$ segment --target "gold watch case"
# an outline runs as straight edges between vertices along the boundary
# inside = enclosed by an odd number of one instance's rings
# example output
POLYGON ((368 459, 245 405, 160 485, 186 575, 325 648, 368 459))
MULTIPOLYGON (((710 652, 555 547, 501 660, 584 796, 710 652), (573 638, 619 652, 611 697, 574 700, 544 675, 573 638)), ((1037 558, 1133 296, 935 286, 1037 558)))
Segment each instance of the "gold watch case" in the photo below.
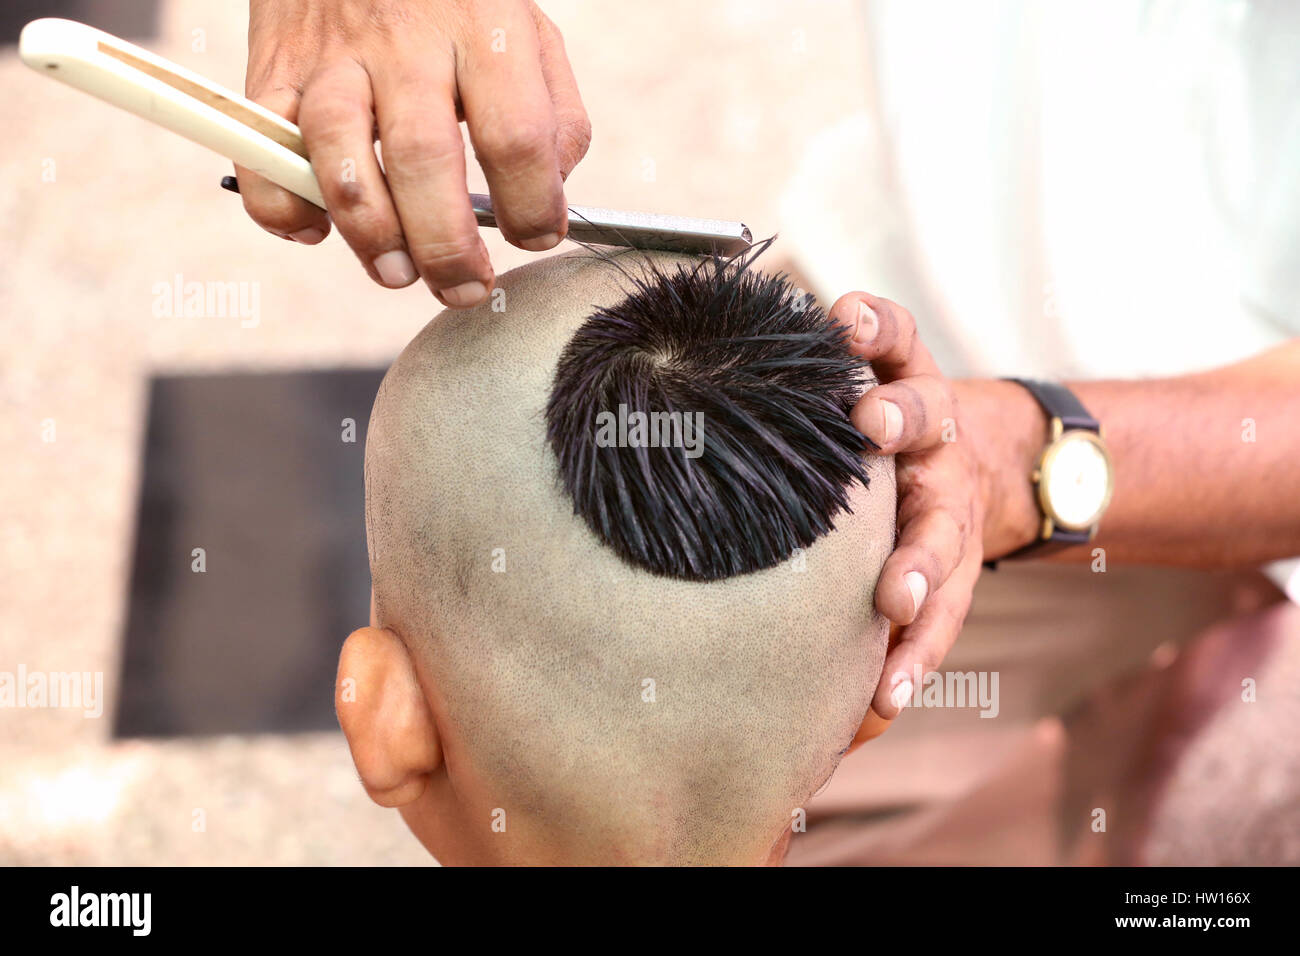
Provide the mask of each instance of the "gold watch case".
POLYGON ((1065 430, 1062 419, 1054 417, 1051 422, 1051 439, 1041 453, 1031 478, 1036 487, 1037 498, 1043 514, 1041 538, 1050 538, 1057 527, 1072 531, 1087 531, 1094 534, 1110 502, 1114 487, 1114 466, 1103 436, 1085 429, 1065 430), (1075 442, 1085 442, 1094 446, 1104 463, 1106 471, 1104 495, 1100 504, 1088 517, 1086 521, 1071 521, 1062 517, 1060 510, 1050 498, 1051 478, 1064 450, 1072 448, 1075 442))

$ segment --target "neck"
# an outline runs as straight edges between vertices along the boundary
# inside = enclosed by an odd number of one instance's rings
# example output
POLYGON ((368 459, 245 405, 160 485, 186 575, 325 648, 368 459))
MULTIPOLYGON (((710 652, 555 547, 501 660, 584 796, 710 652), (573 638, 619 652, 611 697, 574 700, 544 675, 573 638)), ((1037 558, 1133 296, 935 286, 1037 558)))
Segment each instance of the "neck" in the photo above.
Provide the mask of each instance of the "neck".
POLYGON ((667 866, 678 865, 781 866, 792 835, 788 827, 768 849, 725 858, 687 859, 665 845, 660 832, 647 834, 645 839, 625 836, 617 839, 576 842, 561 837, 536 821, 503 811, 498 800, 471 798, 467 792, 478 788, 454 787, 445 771, 434 776, 422 797, 399 809, 405 822, 429 852, 443 865, 554 866, 667 866))

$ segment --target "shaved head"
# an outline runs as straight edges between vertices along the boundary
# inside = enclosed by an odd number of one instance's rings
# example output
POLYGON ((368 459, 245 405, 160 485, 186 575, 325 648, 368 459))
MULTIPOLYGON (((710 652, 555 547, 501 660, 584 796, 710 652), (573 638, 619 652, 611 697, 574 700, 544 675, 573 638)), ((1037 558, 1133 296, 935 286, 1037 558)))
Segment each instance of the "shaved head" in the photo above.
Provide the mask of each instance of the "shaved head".
MULTIPOLYGON (((727 502, 728 527, 700 519, 698 494, 668 499, 662 479, 611 485, 595 472, 631 450, 592 442, 602 401, 568 403, 572 419, 548 431, 548 407, 574 380, 556 375, 563 357, 590 343, 593 317, 617 315, 660 279, 702 267, 699 259, 638 252, 609 258, 583 252, 539 261, 501 276, 494 304, 438 316, 407 347, 388 372, 375 402, 366 450, 366 514, 377 623, 397 634, 412 654, 438 730, 447 770, 486 792, 516 827, 587 862, 750 862, 769 850, 790 824, 792 813, 827 779, 866 713, 879 678, 889 629, 873 605, 875 581, 894 543, 895 488, 893 459, 849 460, 846 408, 861 387, 820 310, 772 310, 782 279, 735 291, 726 304, 737 315, 765 308, 762 349, 734 316, 699 353, 716 368, 674 369, 678 412, 703 414, 703 443, 694 459, 684 447, 636 448, 632 458, 699 491, 696 475, 708 476, 712 500, 727 502), (629 524, 602 526, 574 495, 583 474, 638 513, 646 529, 694 528, 661 535, 651 559, 638 560, 628 547, 629 524), (721 388, 743 409, 777 408, 782 396, 774 381, 798 381, 814 414, 770 415, 749 433, 691 388, 695 376, 721 388), (730 354, 755 356, 748 368, 783 367, 777 378, 729 376, 730 354), (723 544, 695 563, 676 547, 702 536, 723 544), (746 530, 763 543, 762 561, 732 560, 746 530), (593 471, 562 469, 566 449, 580 441, 593 471), (789 360, 815 345, 817 362, 802 378, 789 360), (779 497, 802 516, 783 530, 779 497), (799 455, 784 459, 762 430, 799 455), (720 461, 743 453, 763 467, 720 461)), ((627 395, 632 407, 654 401, 652 388, 621 389, 624 376, 672 365, 671 348, 604 368, 600 395, 627 395)), ((706 301, 699 316, 667 333, 699 343, 713 331, 706 301)), ((711 283, 735 277, 714 261, 711 283)), ((638 339, 618 347, 646 351, 638 339)))

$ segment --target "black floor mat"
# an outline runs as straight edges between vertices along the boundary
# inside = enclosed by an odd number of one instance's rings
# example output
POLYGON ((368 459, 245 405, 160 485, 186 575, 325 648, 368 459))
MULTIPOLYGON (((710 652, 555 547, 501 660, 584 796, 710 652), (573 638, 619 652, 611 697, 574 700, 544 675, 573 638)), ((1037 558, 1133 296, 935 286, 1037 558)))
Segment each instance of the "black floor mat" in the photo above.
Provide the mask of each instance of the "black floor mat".
POLYGON ((363 467, 365 431, 382 370, 330 371, 157 378, 151 383, 142 493, 137 514, 135 548, 115 736, 162 736, 334 730, 333 685, 339 647, 350 630, 368 623, 369 575, 365 543, 363 467), (355 441, 344 441, 344 419, 355 421, 355 441), (193 570, 201 547, 205 571, 193 570))

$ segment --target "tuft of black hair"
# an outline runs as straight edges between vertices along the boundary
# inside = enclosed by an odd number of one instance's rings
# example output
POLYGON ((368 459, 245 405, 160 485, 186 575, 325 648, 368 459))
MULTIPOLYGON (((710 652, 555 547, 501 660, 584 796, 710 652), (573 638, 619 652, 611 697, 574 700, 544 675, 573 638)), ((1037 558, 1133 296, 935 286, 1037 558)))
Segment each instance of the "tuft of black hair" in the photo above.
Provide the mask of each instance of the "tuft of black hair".
POLYGON ((801 296, 784 274, 767 275, 749 268, 771 239, 738 258, 711 257, 666 269, 647 262, 641 275, 627 273, 635 288, 622 303, 595 311, 572 336, 558 362, 546 411, 548 440, 556 456, 563 485, 587 527, 626 561, 661 575, 708 582, 772 567, 833 529, 836 516, 849 510, 848 493, 853 482, 870 483, 862 454, 867 439, 853 427, 847 414, 869 381, 869 365, 847 352, 846 335, 809 296, 801 296), (611 444, 611 426, 619 420, 631 426, 611 444), (659 425, 637 431, 636 411, 659 425), (687 420, 701 425, 702 442, 695 441, 687 420))

